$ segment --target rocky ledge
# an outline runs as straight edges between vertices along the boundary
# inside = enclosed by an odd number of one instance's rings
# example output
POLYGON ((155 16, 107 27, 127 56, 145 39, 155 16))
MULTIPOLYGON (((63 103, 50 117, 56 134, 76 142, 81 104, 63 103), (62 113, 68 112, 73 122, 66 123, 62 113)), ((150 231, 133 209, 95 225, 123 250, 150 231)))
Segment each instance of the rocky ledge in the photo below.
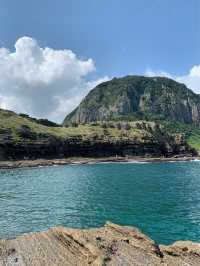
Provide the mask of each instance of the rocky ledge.
POLYGON ((11 240, 0 240, 0 265, 21 265, 34 266, 39 265, 43 266, 58 265, 78 265, 82 266, 87 265, 111 265, 116 266, 135 265, 139 266, 162 265, 178 266, 189 265, 200 265, 200 244, 187 241, 179 241, 169 246, 158 245, 152 240, 137 229, 132 227, 121 226, 107 222, 104 227, 92 229, 84 230, 56 227, 44 232, 38 233, 31 233, 23 235, 11 240))
POLYGON ((26 160, 22 160, 4 161, 0 161, 0 169, 7 169, 20 168, 35 167, 54 166, 69 165, 86 164, 107 163, 150 163, 171 162, 177 162, 196 161, 200 161, 200 157, 198 156, 184 156, 162 157, 144 157, 134 156, 130 157, 128 156, 124 157, 117 156, 113 157, 91 158, 79 157, 75 157, 63 159, 46 159, 26 160))

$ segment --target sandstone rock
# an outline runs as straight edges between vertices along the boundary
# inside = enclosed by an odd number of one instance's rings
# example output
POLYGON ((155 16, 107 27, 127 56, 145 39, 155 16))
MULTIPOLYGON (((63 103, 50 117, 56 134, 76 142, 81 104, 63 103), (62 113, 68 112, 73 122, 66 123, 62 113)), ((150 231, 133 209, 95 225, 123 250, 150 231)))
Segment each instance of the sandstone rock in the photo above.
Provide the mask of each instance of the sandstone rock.
POLYGON ((107 222, 104 227, 92 229, 84 230, 56 227, 44 232, 38 233, 31 233, 23 235, 11 240, 0 240, 0 265, 36 266, 67 265, 71 266, 75 265, 79 266, 89 265, 104 266, 108 265, 117 266, 147 266, 160 265, 167 266, 200 265, 200 244, 191 242, 177 242, 170 246, 158 245, 152 240, 137 229, 132 227, 121 226, 107 222))

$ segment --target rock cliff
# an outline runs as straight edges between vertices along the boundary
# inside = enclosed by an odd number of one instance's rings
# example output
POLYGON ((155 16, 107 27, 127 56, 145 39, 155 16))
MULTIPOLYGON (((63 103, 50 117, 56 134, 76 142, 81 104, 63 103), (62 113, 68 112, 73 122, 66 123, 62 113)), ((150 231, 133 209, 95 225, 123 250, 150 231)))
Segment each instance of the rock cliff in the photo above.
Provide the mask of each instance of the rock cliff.
POLYGON ((128 118, 141 119, 148 119, 153 120, 158 119, 162 119, 197 125, 199 125, 200 119, 200 96, 188 89, 185 85, 168 78, 159 77, 127 76, 123 78, 115 78, 110 81, 102 83, 92 90, 75 110, 66 117, 63 123, 65 125, 75 122, 78 123, 87 123, 93 121, 97 121, 117 119, 123 120, 128 118))
POLYGON ((31 233, 20 236, 15 239, 7 240, 0 240, 0 265, 4 266, 8 265, 12 266, 55 266, 57 265, 62 266, 66 265, 73 266, 73 265, 80 266, 93 265, 104 266, 108 265, 117 266, 133 265, 142 266, 156 266, 160 265, 181 266, 185 265, 196 266, 200 265, 200 244, 187 241, 179 241, 169 246, 158 245, 152 240, 137 229, 132 227, 121 226, 111 223, 107 223, 104 227, 93 229, 84 230, 56 227, 44 232, 38 233, 31 233))

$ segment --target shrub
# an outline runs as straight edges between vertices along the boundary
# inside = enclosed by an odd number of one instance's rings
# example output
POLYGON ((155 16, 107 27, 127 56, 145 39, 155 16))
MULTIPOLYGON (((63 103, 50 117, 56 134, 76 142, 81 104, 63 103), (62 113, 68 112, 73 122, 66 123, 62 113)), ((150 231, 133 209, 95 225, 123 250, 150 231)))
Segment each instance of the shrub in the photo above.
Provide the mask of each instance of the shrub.
POLYGON ((115 128, 115 124, 111 122, 107 125, 111 128, 115 128))
POLYGON ((72 122, 71 125, 71 127, 78 127, 78 123, 74 122, 72 122))
POLYGON ((109 133, 107 129, 104 129, 103 132, 104 135, 109 135, 109 133))
POLYGON ((96 126, 100 125, 96 122, 93 122, 89 124, 92 126, 96 126))
POLYGON ((39 124, 40 124, 51 127, 59 127, 62 126, 54 122, 50 121, 47 119, 38 119, 35 121, 39 124))
POLYGON ((116 127, 117 127, 118 130, 121 130, 122 128, 121 123, 117 123, 116 127))
POLYGON ((106 122, 103 122, 101 126, 103 127, 101 128, 107 128, 108 126, 106 122))
POLYGON ((130 130, 131 128, 130 124, 128 123, 127 122, 124 126, 125 131, 126 130, 130 130))

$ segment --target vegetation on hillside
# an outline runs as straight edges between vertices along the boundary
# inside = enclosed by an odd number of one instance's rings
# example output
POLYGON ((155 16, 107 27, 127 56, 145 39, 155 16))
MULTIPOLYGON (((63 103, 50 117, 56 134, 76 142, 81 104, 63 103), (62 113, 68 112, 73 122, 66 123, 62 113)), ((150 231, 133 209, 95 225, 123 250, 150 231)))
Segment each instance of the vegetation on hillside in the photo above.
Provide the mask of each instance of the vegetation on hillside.
POLYGON ((200 96, 194 93, 183 84, 177 82, 171 79, 162 77, 127 76, 122 78, 115 78, 109 81, 100 84, 92 90, 87 95, 76 109, 69 114, 64 120, 63 125, 68 125, 73 122, 80 123, 86 123, 95 121, 112 120, 124 120, 128 118, 130 120, 148 120, 152 121, 159 120, 163 120, 178 121, 182 123, 200 125, 200 96))
POLYGON ((32 139, 36 138, 40 138, 51 135, 60 138, 64 138, 78 136, 82 138, 93 139, 97 138, 102 139, 112 138, 119 139, 131 139, 136 138, 141 139, 149 134, 151 134, 155 127, 154 123, 150 123, 138 122, 139 123, 131 122, 110 122, 106 121, 81 125, 82 124, 73 124, 68 127, 51 127, 47 126, 37 123, 32 119, 22 116, 20 116, 10 111, 0 110, 0 129, 1 127, 0 135, 4 134, 9 133, 15 141, 19 141, 20 139, 27 138, 32 139), (30 135, 30 138, 27 136, 30 135))
POLYGON ((181 123, 168 121, 160 121, 160 122, 164 127, 166 131, 173 134, 180 133, 184 136, 188 144, 195 149, 200 153, 200 127, 194 127, 196 126, 181 123))
POLYGON ((127 117, 127 119, 122 121, 118 119, 110 121, 100 121, 87 124, 80 124, 72 123, 72 125, 67 127, 51 127, 40 124, 36 122, 32 118, 20 115, 10 111, 0 110, 0 140, 5 139, 11 139, 15 142, 26 140, 30 142, 37 140, 48 138, 51 136, 63 139, 76 137, 80 139, 96 140, 98 139, 105 141, 110 139, 117 140, 132 140, 145 141, 150 138, 162 135, 166 137, 167 134, 180 134, 185 137, 189 145, 199 151, 200 151, 200 129, 189 125, 167 121, 159 120, 161 121, 151 121, 139 120, 135 117, 127 117))
MULTIPOLYGON (((123 156, 127 155, 154 156, 192 155, 197 154, 185 141, 184 137, 179 132, 171 133, 165 129, 164 125, 156 122, 144 121, 98 121, 86 124, 82 124, 72 123, 69 127, 46 126, 36 122, 33 118, 18 115, 11 111, 0 110, 0 160, 10 159, 49 158, 76 156, 110 156, 119 155, 123 156)), ((194 144, 194 139, 192 144, 194 144)))

